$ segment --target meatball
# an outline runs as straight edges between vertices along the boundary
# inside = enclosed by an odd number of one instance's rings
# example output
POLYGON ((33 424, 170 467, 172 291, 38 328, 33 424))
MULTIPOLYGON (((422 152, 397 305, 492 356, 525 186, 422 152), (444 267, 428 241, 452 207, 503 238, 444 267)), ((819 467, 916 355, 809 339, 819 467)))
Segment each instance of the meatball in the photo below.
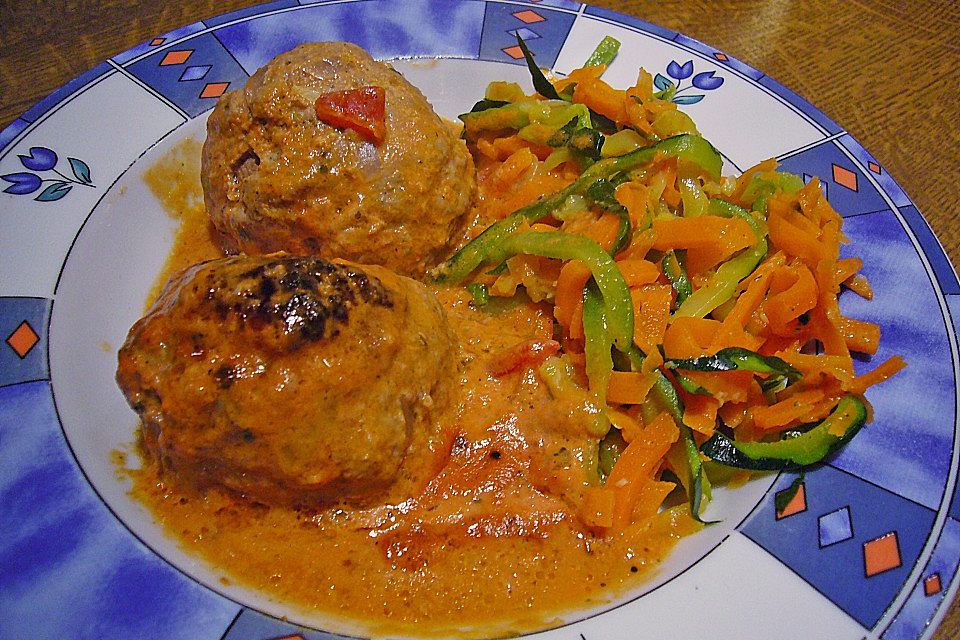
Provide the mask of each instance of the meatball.
POLYGON ((193 266, 172 279, 146 315, 133 326, 119 354, 118 383, 142 422, 142 440, 147 455, 159 464, 160 472, 199 490, 218 486, 265 504, 308 508, 344 502, 356 504, 404 498, 416 491, 432 471, 440 440, 439 417, 450 400, 450 387, 457 378, 455 340, 439 302, 424 285, 380 267, 333 263, 314 257, 279 254, 225 257, 193 266))
POLYGON ((221 245, 229 252, 260 253, 283 251, 301 255, 317 255, 386 266, 402 274, 417 276, 446 257, 461 234, 477 190, 473 164, 465 145, 435 113, 423 95, 391 67, 372 59, 363 49, 345 42, 306 43, 277 57, 251 77, 244 88, 223 95, 209 118, 202 158, 202 181, 206 205, 221 245), (314 103, 324 93, 356 89, 367 86, 381 87, 385 93, 385 140, 377 146, 352 129, 335 127, 317 119, 314 103))

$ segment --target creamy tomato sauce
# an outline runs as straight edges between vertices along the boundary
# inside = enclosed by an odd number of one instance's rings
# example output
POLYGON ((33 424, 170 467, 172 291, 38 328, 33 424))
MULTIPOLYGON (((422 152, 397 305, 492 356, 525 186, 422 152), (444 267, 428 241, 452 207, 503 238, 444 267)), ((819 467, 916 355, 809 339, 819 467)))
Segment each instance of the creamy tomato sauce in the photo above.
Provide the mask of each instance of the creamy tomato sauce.
MULTIPOLYGON (((505 351, 523 341, 550 339, 554 326, 549 308, 523 300, 495 301, 483 310, 475 309, 463 288, 436 287, 436 294, 448 313, 460 343, 459 403, 442 420, 446 446, 435 475, 417 495, 401 503, 362 508, 341 505, 314 512, 259 505, 216 489, 194 494, 170 476, 161 477, 149 458, 133 475, 135 496, 147 505, 168 533, 223 574, 225 580, 253 588, 309 618, 332 620, 337 628, 372 634, 461 635, 504 635, 552 625, 560 614, 601 604, 635 585, 694 525, 681 509, 669 509, 607 537, 591 532, 576 515, 586 489, 597 481, 597 438, 585 433, 583 410, 572 400, 554 398, 533 369, 521 367, 506 374, 493 375, 505 351)), ((149 170, 146 179, 169 212, 180 220, 180 230, 158 288, 173 272, 222 253, 210 240, 198 177, 200 142, 187 139, 149 170)))

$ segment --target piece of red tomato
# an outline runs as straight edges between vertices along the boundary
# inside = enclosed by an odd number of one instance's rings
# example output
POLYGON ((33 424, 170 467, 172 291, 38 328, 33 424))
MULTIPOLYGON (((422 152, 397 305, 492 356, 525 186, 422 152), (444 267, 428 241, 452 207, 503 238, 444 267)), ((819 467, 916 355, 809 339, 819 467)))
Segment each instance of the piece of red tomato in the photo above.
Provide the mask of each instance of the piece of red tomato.
POLYGON ((380 86, 365 86, 357 89, 329 92, 321 95, 316 99, 315 106, 316 115, 319 120, 337 128, 354 130, 366 140, 378 145, 383 142, 386 134, 385 115, 385 90, 380 86))
POLYGON ((546 358, 559 352, 561 344, 554 340, 540 340, 534 339, 519 343, 494 354, 489 367, 490 373, 495 377, 502 377, 513 372, 538 367, 546 358))

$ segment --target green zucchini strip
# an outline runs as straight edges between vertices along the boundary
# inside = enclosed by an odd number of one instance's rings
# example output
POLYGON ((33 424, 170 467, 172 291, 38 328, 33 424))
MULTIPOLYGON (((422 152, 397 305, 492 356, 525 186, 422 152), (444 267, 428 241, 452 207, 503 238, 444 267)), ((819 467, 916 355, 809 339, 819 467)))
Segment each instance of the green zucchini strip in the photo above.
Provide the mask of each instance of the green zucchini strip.
POLYGON ((683 359, 669 360, 664 363, 667 368, 698 371, 729 371, 736 370, 784 376, 792 380, 798 380, 801 376, 800 372, 783 360, 775 356, 764 356, 744 348, 736 347, 723 348, 714 355, 683 359))
POLYGON ((618 54, 621 44, 617 39, 607 35, 600 41, 595 49, 586 61, 583 66, 586 67, 604 65, 610 65, 618 54))
POLYGON ((601 406, 605 404, 613 363, 611 353, 612 341, 608 330, 603 298, 599 289, 595 282, 591 281, 584 289, 583 304, 583 319, 585 363, 590 390, 594 395, 596 400, 601 406))
MULTIPOLYGON (((525 221, 534 222, 542 219, 559 209, 570 195, 584 195, 591 186, 601 179, 608 179, 618 173, 631 170, 648 163, 660 152, 670 156, 686 159, 698 165, 714 179, 719 179, 722 159, 714 147, 700 136, 685 134, 663 140, 653 145, 635 150, 625 155, 598 161, 585 170, 578 179, 557 193, 526 206, 492 225, 430 273, 436 281, 456 283, 464 279, 482 263, 491 250, 507 236, 517 230, 525 221)), ((731 285, 730 296, 737 284, 738 280, 731 285)), ((766 252, 765 241, 761 258, 766 252)))
POLYGON ((866 421, 867 413, 865 403, 856 396, 849 395, 843 397, 830 415, 811 429, 799 435, 772 442, 739 442, 729 438, 718 431, 701 446, 701 451, 716 462, 728 466, 751 470, 766 471, 802 468, 822 461, 845 445, 862 427, 866 421))
POLYGON ((618 267, 611 257, 594 241, 583 236, 553 231, 536 232, 528 231, 515 233, 499 240, 488 255, 481 257, 496 263, 502 262, 511 256, 520 254, 533 255, 564 260, 580 260, 589 268, 602 297, 609 332, 618 349, 625 352, 633 343, 633 311, 629 288, 618 267))
POLYGON ((561 99, 553 84, 548 80, 534 59, 533 55, 526 44, 518 33, 516 36, 518 44, 523 54, 528 68, 530 72, 535 90, 544 97, 550 99, 561 99))

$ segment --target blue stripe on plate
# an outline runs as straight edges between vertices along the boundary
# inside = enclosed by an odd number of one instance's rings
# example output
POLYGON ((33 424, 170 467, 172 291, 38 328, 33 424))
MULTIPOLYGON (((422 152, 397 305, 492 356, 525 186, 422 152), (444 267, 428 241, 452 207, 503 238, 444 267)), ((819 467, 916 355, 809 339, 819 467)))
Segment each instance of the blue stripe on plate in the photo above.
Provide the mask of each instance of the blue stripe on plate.
POLYGON ((770 553, 867 629, 874 626, 902 588, 931 530, 935 512, 827 465, 807 472, 803 483, 807 509, 777 519, 775 511, 775 495, 789 486, 795 476, 787 474, 780 478, 759 506, 740 528, 741 532, 770 553), (865 544, 879 538, 891 545, 899 553, 900 563, 890 563, 887 570, 868 576, 865 559, 875 547, 865 544), (826 546, 821 546, 821 527, 844 508, 850 513, 850 537, 826 546))
POLYGON ((583 4, 572 0, 509 0, 517 4, 522 4, 534 7, 541 6, 545 6, 569 10, 572 11, 578 11, 583 4))
POLYGON ((483 2, 450 3, 439 0, 388 0, 383 2, 363 1, 305 6, 297 10, 268 15, 217 29, 216 36, 250 75, 276 56, 304 42, 321 41, 349 41, 361 46, 376 58, 417 57, 458 57, 475 58, 479 47, 483 9, 483 2))
POLYGON ((44 298, 20 297, 0 297, 0 368, 0 387, 22 382, 49 379, 47 355, 47 330, 51 301, 44 298))
POLYGON ((587 5, 584 11, 585 14, 595 16, 609 20, 619 24, 632 26, 645 32, 660 36, 669 40, 674 40, 678 34, 674 31, 648 22, 636 17, 608 9, 587 5))
POLYGON ((205 33, 187 39, 172 47, 159 51, 128 66, 128 71, 194 118, 214 106, 218 98, 224 91, 238 88, 246 82, 248 76, 237 62, 212 34, 205 33), (183 75, 189 70, 196 67, 210 67, 203 75, 202 79, 189 80, 192 74, 183 75))
POLYGON ((21 118, 17 118, 0 132, 0 152, 30 124, 29 122, 21 118))
POLYGON ((956 391, 950 357, 951 343, 946 319, 938 312, 939 302, 932 280, 918 259, 916 249, 892 210, 845 219, 843 229, 852 242, 842 248, 842 256, 858 256, 864 261, 863 271, 874 289, 874 300, 867 301, 848 291, 841 294, 841 309, 845 316, 878 323, 882 328, 879 352, 868 361, 857 359, 854 366, 860 374, 895 354, 902 355, 908 367, 891 379, 868 390, 867 397, 874 407, 874 421, 865 427, 834 460, 835 465, 932 509, 937 509, 942 501, 950 466, 955 424, 956 391))
POLYGON ((830 204, 843 216, 847 216, 871 212, 889 208, 888 204, 881 194, 865 175, 862 169, 844 153, 834 140, 825 142, 785 158, 780 161, 782 169, 805 177, 805 181, 814 176, 819 177, 830 204))
POLYGON ((942 246, 932 231, 929 225, 914 205, 900 207, 901 212, 912 232, 917 237, 943 291, 948 294, 960 294, 960 285, 955 272, 942 246))
POLYGON ((274 11, 280 9, 299 6, 298 0, 276 0, 272 2, 267 2, 209 18, 203 21, 208 27, 212 27, 238 20, 266 14, 274 11))
POLYGON ((919 578, 912 588, 907 601, 881 636, 882 640, 916 640, 926 631, 938 609, 949 605, 945 598, 949 585, 956 579, 957 559, 960 555, 960 521, 948 518, 945 523, 931 556, 919 578))
POLYGON ((21 119, 31 122, 36 121, 53 107, 81 88, 113 70, 109 63, 103 62, 70 81, 50 94, 21 115, 21 119))
POLYGON ((903 190, 896 182, 866 149, 849 134, 838 137, 837 142, 850 152, 870 173, 871 177, 878 182, 897 207, 906 206, 912 204, 909 198, 903 190))
POLYGON ((6 524, 0 540, 0 638, 155 638, 192 640, 219 637, 238 611, 238 606, 192 581, 141 545, 114 517, 89 487, 63 440, 48 382, 34 382, 0 388, 0 521, 6 524))
POLYGON ((822 127, 829 134, 840 133, 843 129, 810 103, 790 89, 781 84, 767 75, 764 75, 756 80, 761 85, 769 89, 795 107, 802 113, 822 127))
POLYGON ((720 64, 728 66, 738 71, 754 81, 758 80, 765 75, 756 69, 729 55, 699 41, 682 34, 677 34, 674 40, 676 43, 690 48, 705 54, 713 60, 720 64))
POLYGON ((244 609, 231 626, 227 633, 223 636, 222 640, 262 640, 270 638, 278 638, 290 636, 300 636, 305 640, 345 640, 345 637, 325 632, 308 629, 266 615, 250 609, 244 609))
POLYGON ((134 47, 116 55, 111 59, 118 64, 123 65, 137 57, 155 51, 170 47, 172 42, 204 30, 206 28, 204 24, 198 21, 184 26, 150 39, 134 47))
POLYGON ((549 68, 553 66, 576 18, 576 14, 539 7, 529 7, 509 3, 487 2, 483 25, 483 36, 480 51, 480 59, 517 64, 526 64, 522 56, 510 55, 507 51, 515 51, 517 44, 515 33, 519 30, 525 30, 533 33, 519 33, 533 54, 539 66, 549 68))

